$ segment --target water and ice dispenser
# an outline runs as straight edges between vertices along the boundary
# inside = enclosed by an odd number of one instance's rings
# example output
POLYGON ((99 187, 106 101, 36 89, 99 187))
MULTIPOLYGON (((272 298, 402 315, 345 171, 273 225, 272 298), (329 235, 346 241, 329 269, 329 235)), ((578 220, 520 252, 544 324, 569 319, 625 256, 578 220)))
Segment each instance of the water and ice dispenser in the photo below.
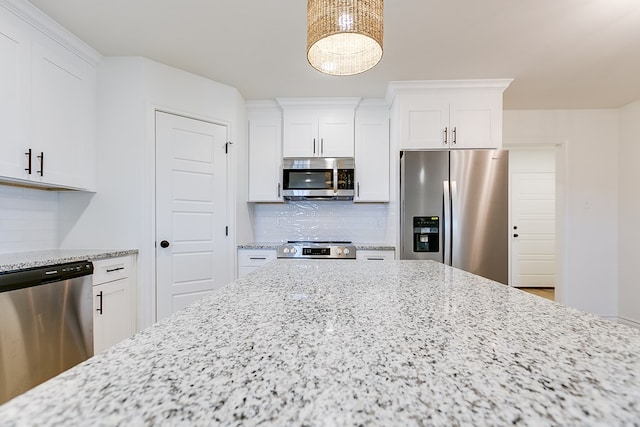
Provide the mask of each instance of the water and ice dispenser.
POLYGON ((413 252, 440 252, 439 244, 440 240, 439 225, 440 220, 438 216, 422 216, 418 217, 413 217, 413 252))

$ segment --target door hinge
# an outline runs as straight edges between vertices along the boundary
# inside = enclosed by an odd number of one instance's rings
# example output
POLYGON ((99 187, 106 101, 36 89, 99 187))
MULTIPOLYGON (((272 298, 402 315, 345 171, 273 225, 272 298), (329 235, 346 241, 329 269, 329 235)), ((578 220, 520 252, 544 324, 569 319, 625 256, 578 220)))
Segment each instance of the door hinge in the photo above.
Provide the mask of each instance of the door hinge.
POLYGON ((229 234, 229 227, 227 226, 225 226, 225 236, 228 236, 229 234))
POLYGON ((229 141, 225 143, 225 154, 228 154, 228 150, 230 144, 231 145, 234 143, 230 141, 229 141))

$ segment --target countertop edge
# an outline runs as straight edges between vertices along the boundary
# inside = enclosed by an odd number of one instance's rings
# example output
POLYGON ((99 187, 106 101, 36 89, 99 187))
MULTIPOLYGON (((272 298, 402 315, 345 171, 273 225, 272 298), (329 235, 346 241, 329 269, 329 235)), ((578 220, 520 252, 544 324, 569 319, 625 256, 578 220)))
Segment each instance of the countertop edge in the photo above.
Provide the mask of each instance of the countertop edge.
POLYGON ((0 254, 0 273, 15 271, 51 265, 80 261, 90 260, 90 261, 131 255, 139 253, 137 249, 75 249, 71 250, 53 250, 0 254))
MULTIPOLYGON (((284 243, 278 242, 251 242, 253 243, 238 244, 236 249, 245 249, 268 250, 275 250, 284 243)), ((368 244, 355 244, 356 250, 368 250, 391 251, 395 251, 395 246, 386 244, 374 244, 376 243, 368 244)))

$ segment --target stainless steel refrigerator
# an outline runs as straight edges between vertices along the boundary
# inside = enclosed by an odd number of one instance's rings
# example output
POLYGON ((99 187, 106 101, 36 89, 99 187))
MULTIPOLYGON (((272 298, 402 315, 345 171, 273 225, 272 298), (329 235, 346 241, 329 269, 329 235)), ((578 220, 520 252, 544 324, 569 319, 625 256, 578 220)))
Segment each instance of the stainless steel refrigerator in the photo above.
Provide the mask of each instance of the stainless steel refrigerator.
POLYGON ((400 160, 401 204, 401 242, 400 259, 435 260, 505 284, 508 280, 508 151, 498 150, 454 150, 450 151, 402 151, 400 160))

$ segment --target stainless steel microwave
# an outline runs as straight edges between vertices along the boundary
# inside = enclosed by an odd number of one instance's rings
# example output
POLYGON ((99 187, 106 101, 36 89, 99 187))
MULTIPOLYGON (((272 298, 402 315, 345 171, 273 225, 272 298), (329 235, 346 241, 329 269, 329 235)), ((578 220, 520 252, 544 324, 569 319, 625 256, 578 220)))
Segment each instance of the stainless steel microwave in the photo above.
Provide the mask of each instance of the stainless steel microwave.
POLYGON ((318 158, 284 158, 282 172, 283 200, 353 200, 355 179, 354 168, 354 158, 318 158))

